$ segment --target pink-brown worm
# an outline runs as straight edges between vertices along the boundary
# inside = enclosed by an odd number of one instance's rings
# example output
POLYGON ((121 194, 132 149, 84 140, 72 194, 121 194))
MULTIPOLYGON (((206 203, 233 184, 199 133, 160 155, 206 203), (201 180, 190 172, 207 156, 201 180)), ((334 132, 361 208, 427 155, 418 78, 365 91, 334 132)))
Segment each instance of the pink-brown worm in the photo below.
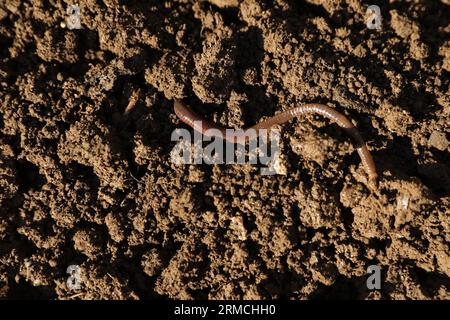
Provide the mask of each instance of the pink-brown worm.
POLYGON ((180 120, 204 135, 211 136, 216 136, 233 143, 242 143, 257 137, 254 132, 263 129, 269 129, 275 125, 280 125, 296 117, 302 116, 306 114, 319 114, 333 121, 346 131, 351 138, 360 157, 365 170, 371 182, 376 186, 377 184, 377 172, 375 164, 366 144, 361 135, 357 129, 348 118, 332 108, 322 104, 310 103, 299 107, 295 107, 277 114, 248 128, 238 131, 231 133, 226 129, 204 119, 184 104, 179 100, 174 100, 174 109, 175 113, 180 120), (216 129, 219 134, 213 132, 208 132, 209 129, 216 129))

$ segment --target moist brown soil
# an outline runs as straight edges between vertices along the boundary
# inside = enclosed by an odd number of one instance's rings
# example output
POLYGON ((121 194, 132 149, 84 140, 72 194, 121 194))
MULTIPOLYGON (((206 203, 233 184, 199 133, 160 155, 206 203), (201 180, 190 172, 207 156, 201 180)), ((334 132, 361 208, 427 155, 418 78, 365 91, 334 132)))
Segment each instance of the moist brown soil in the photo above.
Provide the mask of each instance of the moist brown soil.
POLYGON ((0 11, 0 298, 113 299, 157 298, 262 299, 280 298, 299 299, 336 298, 375 299, 450 299, 450 93, 450 1, 371 1, 382 9, 382 30, 371 30, 366 27, 366 5, 354 0, 287 0, 143 1, 95 0, 80 1, 82 30, 64 29, 67 1, 1 0, 0 11), (366 139, 380 173, 379 190, 371 190, 357 154, 343 131, 320 116, 294 120, 282 127, 282 165, 286 174, 263 176, 256 165, 176 165, 170 160, 172 130, 187 127, 173 114, 173 98, 182 99, 203 116, 222 125, 237 128, 250 125, 287 108, 311 101, 328 104, 351 118, 366 139), (366 267, 375 264, 382 268, 382 290, 370 291, 366 286, 366 267), (66 286, 68 265, 81 267, 81 290, 70 292, 66 286))

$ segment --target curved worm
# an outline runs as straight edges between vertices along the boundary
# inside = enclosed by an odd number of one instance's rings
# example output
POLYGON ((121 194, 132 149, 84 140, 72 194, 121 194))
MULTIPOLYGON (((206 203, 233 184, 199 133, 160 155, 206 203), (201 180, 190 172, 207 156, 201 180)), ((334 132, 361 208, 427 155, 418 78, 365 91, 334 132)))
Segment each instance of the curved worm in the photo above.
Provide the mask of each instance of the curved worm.
POLYGON ((225 128, 216 125, 204 119, 195 113, 188 107, 178 100, 174 100, 174 109, 175 113, 179 119, 197 131, 208 136, 218 136, 232 143, 242 143, 257 137, 257 131, 261 129, 269 129, 273 126, 285 123, 296 117, 307 114, 319 114, 333 121, 346 131, 352 139, 355 146, 360 157, 365 170, 368 175, 371 182, 376 186, 377 180, 377 172, 375 164, 366 144, 356 127, 346 117, 335 110, 325 105, 313 103, 307 104, 287 110, 243 130, 232 133, 225 128), (208 129, 215 129, 222 134, 213 133, 207 131, 208 129))

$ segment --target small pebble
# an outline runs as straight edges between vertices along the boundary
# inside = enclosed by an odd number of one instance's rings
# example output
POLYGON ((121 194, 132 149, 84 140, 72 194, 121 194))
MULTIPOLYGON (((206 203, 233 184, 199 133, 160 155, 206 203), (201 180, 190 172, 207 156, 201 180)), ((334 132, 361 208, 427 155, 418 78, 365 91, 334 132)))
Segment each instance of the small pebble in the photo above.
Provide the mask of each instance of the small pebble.
POLYGON ((436 148, 437 149, 442 151, 446 150, 449 145, 449 142, 447 138, 446 137, 445 133, 444 133, 437 131, 433 131, 428 141, 429 145, 436 148))

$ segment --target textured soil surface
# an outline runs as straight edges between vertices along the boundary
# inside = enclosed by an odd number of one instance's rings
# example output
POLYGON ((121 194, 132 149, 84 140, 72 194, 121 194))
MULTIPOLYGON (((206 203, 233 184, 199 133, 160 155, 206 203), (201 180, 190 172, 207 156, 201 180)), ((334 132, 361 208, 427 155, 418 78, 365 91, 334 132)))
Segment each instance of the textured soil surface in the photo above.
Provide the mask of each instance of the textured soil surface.
POLYGON ((0 0, 0 298, 103 299, 198 298, 221 299, 307 299, 330 298, 378 299, 450 299, 450 4, 449 0, 380 1, 363 4, 355 0, 280 0, 148 1, 94 0, 80 1, 82 30, 64 28, 68 1, 0 0), (280 111, 307 102, 325 103, 346 115, 358 126, 373 155, 380 175, 378 190, 372 190, 354 147, 340 128, 318 115, 294 120, 282 126, 282 167, 285 174, 264 177, 254 165, 177 165, 170 160, 172 130, 187 127, 173 114, 173 98, 181 99, 203 116, 222 125, 235 128, 252 125, 280 111), (382 268, 382 290, 370 291, 366 286, 366 267, 376 264, 382 268), (383 18, 381 31, 366 27, 367 4, 379 4, 383 18), (72 291, 66 287, 68 265, 81 267, 81 289, 72 291))

